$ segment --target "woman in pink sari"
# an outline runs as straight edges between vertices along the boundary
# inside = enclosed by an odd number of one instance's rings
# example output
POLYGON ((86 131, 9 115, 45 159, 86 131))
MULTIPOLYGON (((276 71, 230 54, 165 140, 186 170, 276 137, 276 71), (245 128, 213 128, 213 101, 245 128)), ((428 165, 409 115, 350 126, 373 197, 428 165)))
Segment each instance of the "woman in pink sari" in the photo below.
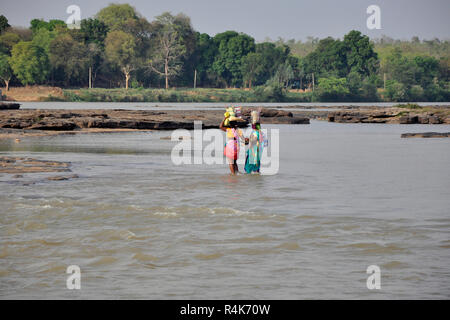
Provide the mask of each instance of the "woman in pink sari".
POLYGON ((226 132, 227 140, 224 150, 224 155, 226 156, 230 169, 231 174, 235 175, 235 174, 239 173, 237 162, 238 157, 239 153, 239 145, 241 140, 245 140, 243 136, 243 132, 238 127, 237 121, 230 119, 229 123, 229 127, 225 127, 224 123, 226 119, 224 119, 220 125, 220 129, 226 132))

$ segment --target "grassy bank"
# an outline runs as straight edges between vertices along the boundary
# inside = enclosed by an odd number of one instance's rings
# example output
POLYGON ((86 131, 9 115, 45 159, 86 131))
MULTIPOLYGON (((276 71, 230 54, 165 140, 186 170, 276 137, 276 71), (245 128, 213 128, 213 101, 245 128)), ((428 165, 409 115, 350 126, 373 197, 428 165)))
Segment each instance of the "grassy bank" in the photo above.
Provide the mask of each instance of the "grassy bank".
POLYGON ((287 92, 277 92, 273 90, 265 88, 258 88, 254 90, 234 89, 206 89, 202 88, 194 89, 172 89, 168 90, 160 89, 148 89, 141 88, 137 89, 75 89, 67 89, 63 90, 63 95, 55 96, 49 95, 46 101, 95 102, 242 102, 311 102, 311 93, 287 92))

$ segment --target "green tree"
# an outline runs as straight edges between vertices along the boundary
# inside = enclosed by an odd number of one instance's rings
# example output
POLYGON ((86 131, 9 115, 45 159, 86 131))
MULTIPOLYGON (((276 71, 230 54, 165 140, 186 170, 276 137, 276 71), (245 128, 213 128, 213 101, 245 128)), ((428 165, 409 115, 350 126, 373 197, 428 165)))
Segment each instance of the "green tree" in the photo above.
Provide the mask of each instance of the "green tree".
POLYGON ((97 19, 93 19, 89 18, 90 19, 83 19, 81 22, 80 29, 83 35, 86 44, 93 43, 100 47, 104 47, 104 42, 106 38, 107 34, 109 30, 108 26, 103 22, 97 19))
POLYGON ((266 42, 256 44, 255 49, 256 53, 260 54, 261 58, 261 66, 262 70, 258 75, 256 82, 258 84, 263 84, 269 79, 274 76, 280 65, 284 64, 290 53, 290 49, 286 45, 282 45, 277 47, 274 43, 266 42))
POLYGON ((50 45, 53 40, 55 39, 58 34, 57 32, 53 31, 49 31, 49 30, 45 28, 40 28, 42 29, 39 29, 34 32, 32 41, 33 45, 41 48, 45 51, 48 56, 49 53, 50 45))
POLYGON ((346 51, 347 73, 353 71, 357 72, 364 77, 368 76, 377 72, 378 70, 378 58, 377 54, 374 50, 373 44, 370 41, 369 37, 363 35, 358 31, 353 30, 344 36, 343 46, 344 45, 346 51))
POLYGON ((294 72, 291 65, 290 64, 286 62, 287 63, 281 64, 279 65, 277 70, 275 74, 269 81, 269 83, 272 82, 276 82, 277 85, 285 89, 287 89, 290 83, 294 78, 294 72))
POLYGON ((67 87, 71 82, 86 82, 82 80, 87 73, 87 67, 89 62, 88 50, 83 44, 76 41, 68 34, 60 34, 50 43, 50 60, 52 67, 56 69, 60 68, 64 73, 65 83, 67 87))
POLYGON ((10 64, 13 71, 17 78, 25 85, 43 83, 46 79, 50 68, 47 54, 45 52, 42 48, 34 45, 30 42, 21 41, 12 48, 12 55, 10 59, 10 64))
POLYGON ((215 35, 214 39, 218 47, 218 53, 212 66, 212 70, 223 79, 224 79, 228 86, 232 85, 237 86, 242 85, 242 75, 241 68, 242 58, 246 56, 249 53, 255 51, 255 42, 253 38, 245 34, 232 31, 229 31, 215 35))
POLYGON ((379 101, 379 97, 377 92, 377 88, 374 82, 368 77, 363 80, 361 90, 361 96, 364 101, 372 102, 376 102, 379 101))
POLYGON ((434 82, 434 79, 437 79, 439 75, 439 62, 436 58, 429 56, 416 56, 413 60, 416 67, 415 79, 417 84, 418 84, 425 88, 434 82))
POLYGON ((6 91, 10 90, 9 89, 9 83, 13 75, 12 69, 11 69, 9 61, 9 56, 5 54, 1 53, 0 54, 0 78, 4 83, 5 81, 6 91))
POLYGON ((21 40, 20 36, 18 34, 10 32, 4 32, 0 37, 0 52, 10 55, 11 50, 13 46, 21 40))
POLYGON ((66 29, 67 29, 67 26, 65 22, 61 20, 55 19, 50 20, 47 22, 42 19, 34 19, 30 21, 32 33, 33 32, 34 33, 43 28, 49 31, 53 31, 59 28, 66 29))
POLYGON ((128 88, 129 81, 132 71, 136 70, 137 62, 136 45, 135 40, 133 36, 122 31, 113 31, 109 32, 105 40, 105 51, 107 59, 112 63, 118 66, 122 72, 125 77, 125 86, 127 90, 128 88))
POLYGON ((211 67, 214 61, 218 49, 213 39, 206 33, 202 33, 196 32, 196 48, 193 54, 193 63, 194 67, 197 71, 197 77, 200 83, 203 85, 207 84, 212 85, 216 85, 211 77, 213 73, 211 67))
POLYGON ((316 93, 320 101, 328 102, 329 101, 340 101, 345 100, 350 92, 347 86, 346 78, 328 77, 330 78, 320 78, 318 81, 318 88, 316 93))
POLYGON ((133 7, 128 4, 110 4, 110 5, 102 9, 97 13, 96 18, 105 24, 112 31, 128 31, 123 29, 133 20, 135 21, 139 19, 139 17, 136 11, 133 7))
POLYGON ((10 26, 8 22, 8 20, 4 15, 0 15, 0 34, 2 34, 5 30, 9 28, 10 26))
POLYGON ((449 82, 450 80, 450 56, 446 57, 444 57, 440 58, 439 63, 439 76, 442 81, 449 82))
POLYGON ((91 86, 94 87, 95 81, 97 77, 97 75, 103 64, 105 57, 104 51, 101 48, 101 47, 94 42, 87 44, 87 53, 88 63, 90 67, 91 76, 92 76, 91 82, 91 86))
POLYGON ((316 49, 311 53, 307 55, 304 61, 305 63, 305 73, 310 74, 314 73, 316 78, 333 76, 334 77, 346 77, 348 71, 346 49, 344 43, 341 41, 329 37, 319 41, 316 49))
POLYGON ((249 88, 252 88, 252 83, 257 79, 259 75, 263 70, 263 59, 262 55, 258 53, 250 52, 248 55, 242 58, 242 63, 241 70, 243 75, 243 79, 245 83, 247 83, 249 88))
MULTIPOLYGON (((382 72, 387 74, 389 80, 390 79, 403 84, 407 91, 411 86, 415 84, 415 76, 418 71, 416 65, 413 60, 403 55, 401 50, 399 48, 395 48, 389 56, 383 61, 382 68, 382 72)), ((393 82, 390 87, 394 87, 398 85, 393 82)))
POLYGON ((402 101, 407 101, 409 96, 408 93, 408 88, 402 83, 395 80, 388 80, 386 83, 386 89, 384 93, 385 97, 386 97, 391 101, 401 102, 402 101))
POLYGON ((349 90, 349 92, 353 95, 359 95, 361 87, 362 87, 362 77, 359 72, 353 71, 347 75, 347 86, 349 90))

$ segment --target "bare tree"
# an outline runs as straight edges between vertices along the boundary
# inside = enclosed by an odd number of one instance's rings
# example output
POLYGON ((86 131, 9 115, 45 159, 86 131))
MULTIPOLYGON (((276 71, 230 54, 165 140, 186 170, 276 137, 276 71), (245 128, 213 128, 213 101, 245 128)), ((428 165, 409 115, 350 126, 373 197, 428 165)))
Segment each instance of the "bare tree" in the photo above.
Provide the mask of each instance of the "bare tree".
POLYGON ((176 25, 174 23, 174 17, 168 13, 165 13, 158 17, 156 23, 155 42, 155 46, 149 62, 150 67, 152 71, 165 78, 165 88, 169 89, 169 79, 179 74, 182 69, 182 63, 181 59, 186 53, 186 48, 181 37, 176 25))

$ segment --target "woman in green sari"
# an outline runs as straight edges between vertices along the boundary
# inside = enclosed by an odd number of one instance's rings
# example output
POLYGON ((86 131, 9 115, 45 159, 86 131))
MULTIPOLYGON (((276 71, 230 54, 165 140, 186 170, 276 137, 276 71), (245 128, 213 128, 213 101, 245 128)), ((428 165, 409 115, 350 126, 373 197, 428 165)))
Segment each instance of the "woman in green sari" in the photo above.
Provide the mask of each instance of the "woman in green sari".
POLYGON ((259 122, 259 114, 255 115, 255 110, 252 114, 252 131, 249 138, 249 147, 247 151, 246 157, 245 172, 249 174, 253 172, 260 173, 261 159, 262 154, 264 146, 264 136, 261 130, 261 126, 259 122))
POLYGON ((260 130, 260 124, 253 124, 252 127, 253 130, 249 138, 249 147, 247 151, 246 157, 245 172, 249 174, 253 172, 260 173, 260 166, 262 150, 263 149, 262 134, 260 130))

